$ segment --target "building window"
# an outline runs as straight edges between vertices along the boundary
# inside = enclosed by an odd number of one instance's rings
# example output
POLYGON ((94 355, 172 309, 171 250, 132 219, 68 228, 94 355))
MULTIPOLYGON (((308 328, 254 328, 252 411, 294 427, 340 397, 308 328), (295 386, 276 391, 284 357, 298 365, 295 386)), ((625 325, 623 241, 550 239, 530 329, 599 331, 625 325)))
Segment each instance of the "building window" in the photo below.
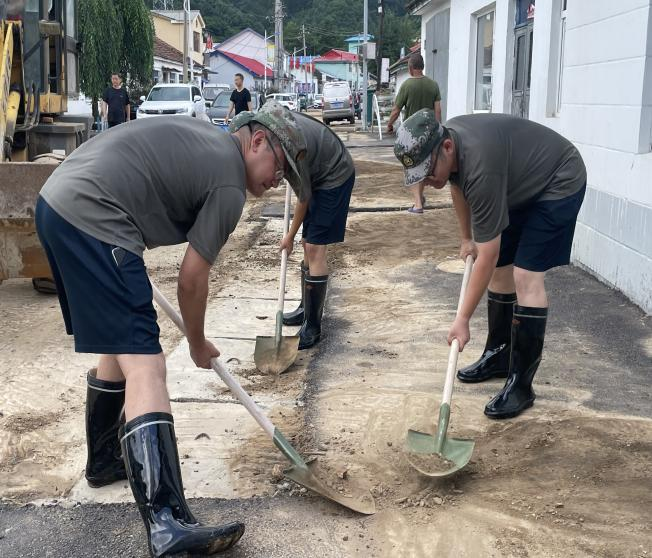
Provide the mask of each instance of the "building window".
POLYGON ((198 32, 193 32, 193 48, 195 52, 201 52, 201 34, 198 32))
POLYGON ((562 0, 561 5, 560 41, 559 52, 558 71, 557 90, 556 113, 560 113, 562 106, 563 73, 564 67, 565 44, 566 32, 566 28, 567 0, 562 0))
POLYGON ((494 22, 495 12, 492 11, 476 16, 477 29, 476 67, 475 74, 475 94, 474 109, 481 111, 491 111, 492 87, 493 38, 494 36, 494 22))

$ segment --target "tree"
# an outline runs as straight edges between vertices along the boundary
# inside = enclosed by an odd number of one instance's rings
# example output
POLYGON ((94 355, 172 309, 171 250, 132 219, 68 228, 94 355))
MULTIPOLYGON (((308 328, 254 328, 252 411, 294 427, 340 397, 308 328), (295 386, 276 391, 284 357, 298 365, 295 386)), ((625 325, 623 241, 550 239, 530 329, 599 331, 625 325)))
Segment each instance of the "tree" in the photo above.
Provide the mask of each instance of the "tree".
POLYGON ((98 100, 109 83, 111 74, 117 72, 121 74, 129 87, 144 87, 150 84, 153 64, 153 52, 154 30, 149 11, 142 0, 79 0, 78 10, 80 47, 80 87, 84 94, 93 98, 93 117, 98 118, 98 100))
POLYGON ((119 68, 123 76, 128 78, 127 83, 130 88, 142 88, 148 86, 152 81, 153 58, 153 47, 155 32, 150 12, 142 0, 114 0, 114 4, 118 14, 122 21, 123 36, 121 43, 122 47, 119 59, 119 68))
POLYGON ((80 54, 80 88, 87 96, 91 96, 93 100, 92 108, 94 118, 98 118, 98 100, 107 85, 111 73, 117 71, 122 47, 121 43, 122 35, 121 21, 118 17, 113 2, 106 2, 102 0, 80 0, 78 7, 80 54))

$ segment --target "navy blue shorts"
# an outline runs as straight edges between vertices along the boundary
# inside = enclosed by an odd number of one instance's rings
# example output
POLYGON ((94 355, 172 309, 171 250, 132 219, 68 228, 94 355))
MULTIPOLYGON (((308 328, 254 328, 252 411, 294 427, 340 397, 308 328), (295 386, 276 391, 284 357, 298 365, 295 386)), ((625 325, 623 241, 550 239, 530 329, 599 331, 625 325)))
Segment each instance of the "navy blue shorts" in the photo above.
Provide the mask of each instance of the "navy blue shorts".
POLYGON ((355 180, 355 171, 348 180, 341 186, 332 189, 315 191, 309 201, 308 210, 303 222, 302 236, 307 243, 318 245, 325 245, 342 242, 344 240, 351 195, 355 180))
POLYGON ((38 234, 47 256, 56 286, 67 333, 74 336, 75 351, 85 353, 110 354, 157 354, 161 352, 157 315, 152 302, 152 290, 142 258, 119 247, 102 242, 71 225, 51 208, 40 196, 37 202, 35 220, 38 234))
POLYGON ((572 245, 577 217, 585 195, 586 185, 576 193, 563 199, 536 202, 525 207, 514 209, 509 212, 509 225, 502 233, 499 259, 496 268, 513 264, 517 267, 534 272, 543 272, 555 267, 569 264, 572 245))

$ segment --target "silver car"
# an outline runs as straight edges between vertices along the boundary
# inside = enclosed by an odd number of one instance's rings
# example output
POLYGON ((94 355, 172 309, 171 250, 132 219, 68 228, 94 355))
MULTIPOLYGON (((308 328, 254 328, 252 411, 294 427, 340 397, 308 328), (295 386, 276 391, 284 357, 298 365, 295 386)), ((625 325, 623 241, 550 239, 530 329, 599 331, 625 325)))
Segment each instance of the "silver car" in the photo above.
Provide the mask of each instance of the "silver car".
POLYGON ((348 120, 351 124, 355 124, 355 116, 353 99, 350 87, 348 83, 344 81, 339 81, 335 82, 328 82, 324 84, 323 91, 323 100, 322 119, 325 124, 330 125, 331 121, 342 120, 348 120))
MULTIPOLYGON (((225 120, 230 107, 230 103, 231 91, 221 91, 211 104, 210 108, 207 109, 207 115, 211 122, 215 125, 224 127, 228 124, 225 120)), ((252 111, 257 112, 260 107, 260 94, 255 92, 251 92, 252 106, 252 111)))

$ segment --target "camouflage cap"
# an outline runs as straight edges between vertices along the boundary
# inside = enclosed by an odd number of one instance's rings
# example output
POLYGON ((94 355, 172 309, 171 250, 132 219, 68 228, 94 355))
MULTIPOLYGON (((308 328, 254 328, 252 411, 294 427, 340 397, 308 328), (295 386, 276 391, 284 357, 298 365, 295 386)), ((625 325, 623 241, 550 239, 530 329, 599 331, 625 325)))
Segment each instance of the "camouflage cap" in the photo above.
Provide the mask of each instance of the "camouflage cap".
POLYGON ((404 121, 397 131, 397 135, 394 147, 394 154, 405 168, 405 180, 406 186, 412 185, 422 181, 432 172, 432 152, 441 142, 444 138, 444 127, 440 125, 436 118, 435 113, 432 109, 421 109, 404 121))
POLYGON ((290 111, 275 100, 268 100, 257 113, 246 111, 239 114, 233 119, 230 125, 230 131, 234 132, 251 123, 258 123, 270 130, 278 139, 284 152, 285 158, 288 163, 288 171, 285 177, 290 183, 295 192, 301 189, 301 179, 297 164, 305 156, 306 148, 306 141, 294 117, 290 111))

